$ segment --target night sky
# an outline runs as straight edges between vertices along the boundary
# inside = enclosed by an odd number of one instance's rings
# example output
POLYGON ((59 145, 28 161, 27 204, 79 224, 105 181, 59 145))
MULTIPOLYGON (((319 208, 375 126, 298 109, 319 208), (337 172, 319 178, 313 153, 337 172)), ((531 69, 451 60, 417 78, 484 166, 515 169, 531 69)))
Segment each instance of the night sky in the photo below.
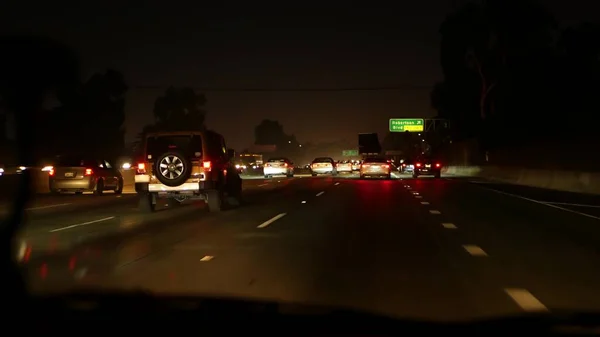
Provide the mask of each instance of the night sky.
MULTIPOLYGON (((264 118, 280 120, 287 133, 295 134, 300 142, 354 139, 357 132, 385 132, 390 117, 429 117, 435 114, 428 103, 431 86, 442 77, 439 62, 439 26, 449 12, 467 1, 461 0, 392 1, 388 7, 351 9, 349 3, 339 1, 340 6, 325 9, 324 5, 296 7, 283 3, 280 7, 244 8, 236 7, 208 8, 200 2, 144 1, 135 6, 124 1, 82 2, 67 6, 56 6, 57 2, 29 2, 3 1, 0 5, 0 31, 7 33, 29 33, 53 37, 73 47, 79 54, 84 76, 111 67, 123 72, 131 89, 127 100, 126 140, 131 141, 144 125, 151 121, 154 99, 169 85, 202 88, 336 88, 393 86, 401 89, 386 91, 315 92, 220 92, 204 91, 208 100, 207 126, 223 133, 232 147, 242 149, 253 143, 253 128, 264 118), (140 88, 150 86, 160 89, 140 88)), ((593 8, 594 0, 541 0, 562 23, 598 20, 598 14, 593 8)))

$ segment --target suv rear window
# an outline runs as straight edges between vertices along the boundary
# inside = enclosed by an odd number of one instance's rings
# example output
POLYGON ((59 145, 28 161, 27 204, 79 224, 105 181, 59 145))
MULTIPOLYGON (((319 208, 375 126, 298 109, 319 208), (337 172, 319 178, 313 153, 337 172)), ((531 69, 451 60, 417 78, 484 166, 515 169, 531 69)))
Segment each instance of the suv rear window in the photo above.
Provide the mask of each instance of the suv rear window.
POLYGON ((333 159, 325 157, 319 157, 321 158, 317 158, 313 160, 313 163, 331 163, 333 159))
POLYGON ((147 155, 151 155, 155 158, 169 151, 180 151, 190 158, 196 158, 195 153, 199 151, 202 157, 202 141, 200 135, 169 135, 165 136, 151 137, 147 138, 146 149, 147 155))
POLYGON ((284 158, 272 158, 267 161, 269 162, 285 162, 288 160, 284 158))

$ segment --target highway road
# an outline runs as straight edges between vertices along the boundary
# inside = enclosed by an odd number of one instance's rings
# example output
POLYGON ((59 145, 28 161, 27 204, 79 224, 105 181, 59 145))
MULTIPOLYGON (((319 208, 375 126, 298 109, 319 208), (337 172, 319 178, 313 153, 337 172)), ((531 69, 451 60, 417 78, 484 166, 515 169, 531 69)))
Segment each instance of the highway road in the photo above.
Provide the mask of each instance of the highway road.
POLYGON ((354 177, 330 177, 326 176, 244 180, 245 205, 219 213, 207 213, 200 202, 143 216, 136 211, 135 195, 78 196, 48 199, 63 205, 29 210, 27 224, 21 235, 18 256, 28 275, 32 292, 60 291, 78 286, 113 289, 143 289, 160 294, 207 294, 324 304, 354 308, 401 317, 435 320, 467 319, 565 309, 579 311, 600 310, 600 197, 555 192, 458 177, 412 179, 408 176, 398 176, 391 180, 359 180, 354 177))

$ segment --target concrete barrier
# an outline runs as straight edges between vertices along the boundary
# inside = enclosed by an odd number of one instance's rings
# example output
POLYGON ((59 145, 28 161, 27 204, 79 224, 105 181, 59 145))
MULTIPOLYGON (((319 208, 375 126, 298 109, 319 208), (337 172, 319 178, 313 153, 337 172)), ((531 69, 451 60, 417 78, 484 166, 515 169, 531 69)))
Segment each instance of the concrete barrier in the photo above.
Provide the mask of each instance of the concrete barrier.
POLYGON ((575 171, 565 171, 528 169, 513 167, 479 166, 449 166, 442 170, 444 174, 473 177, 479 177, 500 182, 542 188, 579 193, 600 194, 600 173, 575 171))

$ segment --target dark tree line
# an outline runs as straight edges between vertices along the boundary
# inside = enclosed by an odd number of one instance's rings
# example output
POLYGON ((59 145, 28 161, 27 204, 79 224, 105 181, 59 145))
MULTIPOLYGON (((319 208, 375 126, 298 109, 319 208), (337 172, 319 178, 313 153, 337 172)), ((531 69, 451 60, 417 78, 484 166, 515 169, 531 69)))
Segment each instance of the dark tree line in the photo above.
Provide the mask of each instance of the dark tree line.
POLYGON ((38 138, 42 141, 37 144, 37 158, 47 158, 62 154, 83 154, 103 156, 107 158, 120 155, 124 145, 125 95, 128 89, 122 74, 115 70, 110 69, 102 73, 97 73, 91 76, 87 81, 80 83, 69 90, 57 92, 58 106, 48 108, 47 113, 41 114, 38 120, 31 122, 36 128, 38 138))
POLYGON ((531 0, 487 0, 477 4, 468 4, 449 16, 441 26, 441 60, 443 71, 443 81, 437 83, 431 95, 431 101, 439 116, 451 120, 454 128, 454 139, 476 138, 484 149, 488 149, 555 140, 574 142, 579 139, 589 139, 598 128, 593 118, 600 108, 600 101, 595 97, 600 90, 600 27, 591 23, 560 29, 552 14, 531 0))

